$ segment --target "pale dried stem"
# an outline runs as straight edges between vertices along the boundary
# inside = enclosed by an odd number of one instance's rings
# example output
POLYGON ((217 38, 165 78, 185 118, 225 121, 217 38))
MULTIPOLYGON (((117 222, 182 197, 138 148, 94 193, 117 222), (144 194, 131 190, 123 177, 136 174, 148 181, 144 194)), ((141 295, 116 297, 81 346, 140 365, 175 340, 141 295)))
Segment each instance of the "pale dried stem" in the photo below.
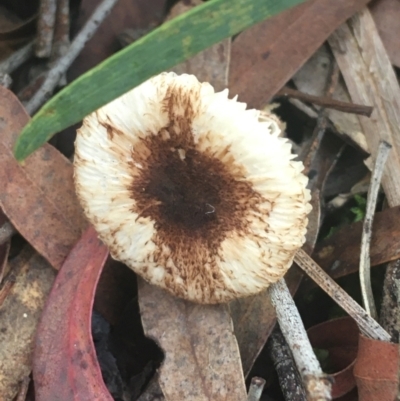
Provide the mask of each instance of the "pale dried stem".
POLYGON ((363 334, 370 338, 385 341, 390 341, 390 335, 355 301, 307 254, 301 249, 296 254, 294 260, 297 265, 312 279, 343 309, 355 320, 363 334))
POLYGON ((309 401, 331 400, 331 385, 326 375, 323 373, 319 363, 313 351, 306 332, 303 323, 285 282, 283 278, 270 286, 270 294, 272 303, 276 311, 277 317, 282 333, 286 340, 291 350, 299 372, 302 378, 306 392, 309 401))
POLYGON ((38 29, 36 41, 35 46, 35 53, 37 57, 44 58, 50 57, 52 48, 55 24, 56 18, 57 0, 41 0, 40 5, 38 21, 38 29))
POLYGON ((382 176, 386 161, 390 151, 391 145, 385 141, 381 141, 379 145, 374 167, 372 173, 370 184, 367 197, 366 213, 363 225, 359 270, 361 290, 364 307, 366 311, 372 318, 377 319, 377 313, 372 291, 370 265, 370 246, 372 230, 372 225, 382 176))
POLYGON ((251 381, 247 398, 247 401, 259 401, 261 397, 265 384, 265 380, 259 377, 253 377, 251 381))
POLYGON ((11 74, 17 68, 30 58, 32 57, 33 53, 34 42, 32 41, 27 44, 21 48, 14 52, 7 58, 0 63, 0 73, 5 74, 11 74))
POLYGON ((85 44, 94 34, 101 23, 109 13, 118 0, 103 0, 93 13, 82 29, 72 42, 67 53, 56 62, 49 72, 42 86, 38 91, 26 105, 25 107, 28 113, 32 114, 37 111, 40 106, 49 98, 62 77, 83 48, 85 44))

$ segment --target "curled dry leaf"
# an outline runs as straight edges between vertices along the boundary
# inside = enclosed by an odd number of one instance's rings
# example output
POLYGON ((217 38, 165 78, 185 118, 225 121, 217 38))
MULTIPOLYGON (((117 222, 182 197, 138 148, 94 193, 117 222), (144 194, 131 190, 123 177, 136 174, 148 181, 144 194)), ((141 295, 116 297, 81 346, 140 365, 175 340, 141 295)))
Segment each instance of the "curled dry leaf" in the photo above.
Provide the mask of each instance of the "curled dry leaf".
MULTIPOLYGON (((327 321, 312 327, 306 331, 308 335, 313 348, 324 352, 328 352, 328 366, 329 370, 334 371, 329 375, 333 378, 332 391, 332 398, 336 399, 350 392, 356 385, 353 373, 353 370, 357 354, 359 331, 358 327, 354 320, 350 317, 345 317, 327 321)), ((323 369, 326 370, 323 359, 322 364, 323 369)))
MULTIPOLYGON (((318 244, 313 255, 314 260, 330 275, 335 278, 338 278, 358 271, 360 254, 362 227, 362 221, 345 226, 339 230, 329 238, 324 240, 318 244)), ((377 213, 374 218, 370 252, 371 266, 375 266, 386 262, 400 258, 400 250, 398 246, 400 239, 400 207, 396 206, 377 213)))
POLYGON ((94 294, 98 279, 108 254, 107 248, 100 242, 94 229, 90 227, 85 233, 69 255, 62 267, 57 277, 45 307, 37 332, 34 355, 33 372, 35 387, 35 401, 73 400, 78 401, 96 400, 112 401, 112 397, 104 385, 91 335, 91 313, 94 294))
POLYGON ((15 227, 39 253, 49 261, 54 268, 59 268, 87 225, 75 195, 72 174, 72 167, 69 161, 50 145, 45 145, 32 155, 21 165, 14 158, 12 150, 16 138, 23 127, 28 122, 29 117, 21 104, 12 92, 0 86, 0 126, 2 133, 0 140, 0 180, 2 187, 0 194, 0 205, 4 212, 15 227))
POLYGON ((32 367, 32 353, 35 331, 47 296, 54 281, 55 273, 47 261, 30 249, 13 259, 10 269, 15 281, 0 308, 1 317, 0 326, 0 400, 12 400, 18 392, 21 380, 30 374, 32 367))
POLYGON ((294 74, 322 44, 337 27, 368 3, 369 0, 337 0, 333 2, 329 0, 310 0, 305 3, 288 10, 245 31, 233 42, 232 49, 230 80, 230 88, 232 93, 239 94, 239 100, 248 103, 249 107, 262 108, 268 101, 294 74))
POLYGON ((359 341, 359 348, 356 363, 354 369, 354 374, 357 382, 359 397, 359 401, 391 401, 395 400, 398 393, 399 378, 398 375, 399 359, 398 344, 369 339, 360 334, 359 341))

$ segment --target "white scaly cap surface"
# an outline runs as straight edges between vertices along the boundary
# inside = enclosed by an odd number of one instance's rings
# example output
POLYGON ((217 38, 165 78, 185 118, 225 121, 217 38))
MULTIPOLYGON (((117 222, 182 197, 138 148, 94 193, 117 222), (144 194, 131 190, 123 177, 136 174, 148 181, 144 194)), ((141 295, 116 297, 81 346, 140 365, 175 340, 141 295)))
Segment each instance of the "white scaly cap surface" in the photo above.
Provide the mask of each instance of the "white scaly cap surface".
POLYGON ((302 174, 303 164, 293 160, 290 143, 279 137, 280 129, 275 116, 264 122, 258 122, 259 111, 246 110, 246 105, 228 97, 228 90, 216 94, 209 83, 199 83, 194 76, 163 73, 146 82, 88 116, 78 131, 74 167, 76 190, 87 217, 109 249, 114 258, 123 262, 149 282, 164 288, 177 296, 200 303, 218 303, 257 293, 282 277, 291 265, 295 253, 305 240, 310 194, 306 188, 307 178, 302 174))

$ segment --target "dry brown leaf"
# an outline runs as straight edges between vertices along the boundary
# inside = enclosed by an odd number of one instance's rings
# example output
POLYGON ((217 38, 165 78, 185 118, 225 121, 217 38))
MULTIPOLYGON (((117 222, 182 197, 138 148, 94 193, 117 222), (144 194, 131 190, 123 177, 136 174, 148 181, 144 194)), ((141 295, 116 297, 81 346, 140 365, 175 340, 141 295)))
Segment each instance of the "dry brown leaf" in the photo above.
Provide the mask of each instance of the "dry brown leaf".
POLYGON ((12 92, 0 86, 0 126, 2 133, 0 140, 0 180, 2 187, 0 194, 0 205, 9 219, 16 228, 38 252, 48 260, 54 268, 58 269, 87 225, 75 194, 72 175, 72 167, 69 161, 50 145, 45 145, 28 158, 22 166, 14 158, 12 150, 15 140, 22 128, 28 122, 29 117, 21 104, 12 92))
MULTIPOLYGON (((363 222, 357 222, 346 226, 339 230, 329 238, 319 243, 313 255, 314 260, 328 272, 333 278, 338 278, 358 271, 360 255, 362 228, 363 222)), ((400 207, 394 207, 375 214, 374 218, 370 252, 371 266, 375 266, 386 262, 400 258, 400 250, 398 245, 400 241, 400 207)))
POLYGON ((192 401, 242 401, 246 399, 245 384, 241 367, 238 347, 233 331, 233 327, 227 305, 201 305, 176 298, 160 288, 148 284, 143 280, 139 278, 139 300, 145 334, 157 341, 165 353, 165 359, 159 371, 159 383, 167 401, 181 400, 192 401))
POLYGON ((373 17, 378 29, 379 34, 392 63, 398 67, 400 67, 400 47, 399 43, 400 31, 400 2, 397 0, 379 0, 371 2, 370 9, 373 17))
POLYGON ((273 18, 256 25, 240 34, 232 44, 231 66, 229 81, 230 93, 239 94, 239 100, 245 102, 252 108, 262 108, 275 93, 280 89, 321 45, 333 31, 333 30, 366 4, 369 0, 310 0, 302 4, 286 11, 273 18))
POLYGON ((19 390, 21 380, 30 374, 32 366, 32 346, 37 325, 47 296, 52 286, 55 277, 55 273, 51 266, 40 255, 33 253, 26 263, 21 254, 19 261, 13 261, 11 268, 16 275, 16 281, 0 309, 1 318, 0 323, 0 400, 12 400, 19 390))

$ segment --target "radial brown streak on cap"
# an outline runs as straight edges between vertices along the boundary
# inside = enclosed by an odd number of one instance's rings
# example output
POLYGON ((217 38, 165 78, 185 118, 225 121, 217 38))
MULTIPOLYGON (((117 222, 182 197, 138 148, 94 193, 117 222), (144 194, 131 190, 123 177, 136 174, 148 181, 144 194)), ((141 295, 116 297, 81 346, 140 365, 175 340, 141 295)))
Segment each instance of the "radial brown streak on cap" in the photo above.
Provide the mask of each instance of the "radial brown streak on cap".
MULTIPOLYGON (((242 180, 242 169, 235 164, 233 156, 224 158, 229 162, 224 164, 207 150, 202 152, 194 142, 191 127, 194 116, 193 110, 198 109, 200 105, 193 106, 192 101, 198 102, 197 96, 180 89, 169 88, 164 101, 165 109, 169 116, 169 126, 162 128, 159 132, 141 139, 134 146, 133 160, 141 160, 142 166, 139 173, 135 172, 131 187, 131 195, 135 202, 135 212, 144 218, 150 218, 154 223, 156 233, 153 240, 157 247, 152 259, 162 266, 167 266, 165 282, 167 287, 176 294, 185 297, 188 281, 202 287, 202 291, 214 291, 225 287, 217 263, 221 253, 221 244, 228 234, 234 231, 238 236, 247 235, 249 227, 247 216, 258 212, 262 197, 254 191, 250 183, 242 180), (151 151, 144 158, 138 153, 142 150, 151 151), (183 150, 185 157, 181 158, 183 150)), ((229 151, 228 147, 223 152, 225 157, 229 151)))

